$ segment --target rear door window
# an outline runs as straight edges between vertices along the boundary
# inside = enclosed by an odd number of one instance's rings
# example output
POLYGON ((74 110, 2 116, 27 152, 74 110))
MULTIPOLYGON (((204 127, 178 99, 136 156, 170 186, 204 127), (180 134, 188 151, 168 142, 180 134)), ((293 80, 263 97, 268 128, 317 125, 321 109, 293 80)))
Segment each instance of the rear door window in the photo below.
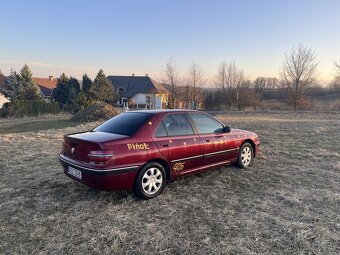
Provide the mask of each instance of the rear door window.
POLYGON ((190 135, 194 134, 194 132, 190 123, 186 115, 184 114, 170 114, 163 118, 163 123, 169 136, 177 136, 190 135))

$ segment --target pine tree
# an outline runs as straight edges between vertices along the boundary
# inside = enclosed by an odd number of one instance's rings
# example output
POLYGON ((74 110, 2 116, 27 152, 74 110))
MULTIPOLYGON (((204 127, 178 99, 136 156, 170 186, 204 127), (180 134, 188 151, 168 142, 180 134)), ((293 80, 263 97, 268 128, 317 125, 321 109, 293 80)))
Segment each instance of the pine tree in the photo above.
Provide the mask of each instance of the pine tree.
POLYGON ((88 94, 93 84, 93 81, 86 75, 88 74, 84 74, 82 80, 82 91, 83 91, 86 93, 84 94, 88 94))
POLYGON ((69 79, 63 72, 57 80, 57 85, 55 89, 53 90, 52 97, 55 101, 59 103, 60 107, 63 108, 67 103, 69 98, 68 93, 69 93, 68 84, 69 79))
POLYGON ((24 99, 27 100, 36 100, 41 99, 40 89, 39 87, 34 81, 32 77, 32 73, 30 69, 27 64, 25 64, 20 71, 19 82, 21 85, 23 89, 24 93, 24 99))
POLYGON ((86 75, 88 74, 84 74, 82 80, 82 91, 78 94, 77 99, 77 103, 79 106, 80 107, 85 107, 89 106, 92 102, 92 100, 90 90, 93 84, 93 81, 86 75))
POLYGON ((67 103, 72 109, 72 111, 76 112, 78 111, 80 106, 78 105, 77 100, 79 94, 81 90, 80 91, 80 86, 79 81, 75 78, 71 77, 68 81, 67 84, 68 94, 67 103))
POLYGON ((118 94, 114 89, 112 84, 106 77, 102 69, 98 72, 98 73, 90 90, 91 96, 94 100, 96 100, 103 101, 107 103, 112 104, 116 103, 118 99, 118 94))
POLYGON ((5 81, 4 87, 1 91, 5 96, 6 97, 10 99, 10 101, 19 100, 25 99, 24 98, 24 90, 21 83, 19 82, 20 76, 16 71, 12 69, 10 72, 10 74, 5 81))

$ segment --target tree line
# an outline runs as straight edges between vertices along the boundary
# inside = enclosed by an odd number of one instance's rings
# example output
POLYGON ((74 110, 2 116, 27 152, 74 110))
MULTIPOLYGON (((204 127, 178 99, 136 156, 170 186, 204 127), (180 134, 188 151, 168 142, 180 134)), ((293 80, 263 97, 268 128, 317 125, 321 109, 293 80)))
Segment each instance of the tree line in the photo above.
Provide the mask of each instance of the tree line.
POLYGON ((169 108, 176 108, 180 107, 196 109, 198 107, 202 108, 227 110, 236 109, 241 110, 247 107, 260 108, 263 100, 271 99, 284 101, 287 105, 291 106, 294 111, 300 109, 307 109, 310 96, 320 96, 329 93, 340 93, 340 61, 334 63, 336 71, 335 78, 328 87, 322 87, 317 80, 317 73, 318 61, 316 53, 311 49, 302 45, 298 45, 285 54, 283 63, 280 69, 280 78, 272 77, 258 77, 253 81, 248 80, 241 69, 237 67, 234 61, 220 63, 217 73, 213 80, 209 81, 215 85, 208 87, 202 87, 207 81, 203 76, 201 67, 196 63, 192 63, 186 74, 180 76, 175 62, 172 58, 167 62, 163 71, 163 83, 166 84, 169 90, 169 108))
MULTIPOLYGON (((81 84, 76 78, 66 76, 63 72, 57 80, 57 84, 52 93, 52 102, 57 103, 60 109, 65 112, 74 113, 96 101, 102 101, 113 105, 118 101, 119 97, 111 82, 107 79, 105 74, 101 68, 93 81, 85 74, 83 75, 81 84)), ((17 115, 14 109, 22 111, 19 106, 20 106, 32 109, 32 115, 36 115, 40 108, 42 112, 47 113, 45 109, 51 109, 51 113, 55 113, 56 111, 55 107, 49 107, 47 102, 42 102, 43 98, 39 87, 34 80, 32 72, 29 67, 25 64, 18 74, 15 70, 11 70, 9 76, 5 79, 4 87, 0 89, 0 91, 10 102, 5 104, 5 108, 3 111, 2 116, 7 117, 7 115, 17 115)))
POLYGON ((52 99, 58 102, 61 108, 67 111, 73 112, 73 113, 78 111, 82 108, 86 107, 91 104, 95 101, 102 101, 114 105, 118 101, 119 97, 118 93, 114 88, 111 82, 107 79, 105 74, 101 68, 97 74, 93 82, 85 73, 82 78, 82 87, 77 79, 72 77, 68 77, 63 73, 57 80, 57 85, 52 94, 52 99))
MULTIPOLYGON (((162 72, 162 84, 169 90, 167 108, 213 109, 226 110, 238 109, 242 110, 248 107, 259 108, 264 100, 275 100, 284 102, 295 110, 308 108, 309 96, 322 96, 331 93, 340 93, 340 61, 334 62, 335 76, 327 88, 318 84, 317 77, 318 58, 313 49, 300 45, 287 52, 280 70, 280 77, 258 77, 253 81, 248 80, 243 71, 237 67, 234 61, 220 63, 214 79, 209 81, 204 76, 201 66, 194 61, 184 75, 180 75, 174 59, 169 59, 162 72), (204 86, 209 83, 214 85, 209 87, 204 86)), ((96 101, 102 101, 114 105, 119 100, 120 96, 101 68, 93 81, 84 73, 81 83, 75 78, 62 73, 57 80, 57 85, 52 94, 52 102, 57 103, 62 111, 74 113, 96 101)), ((9 107, 17 101, 42 101, 42 97, 39 86, 34 82, 33 75, 29 67, 25 64, 18 74, 15 70, 11 70, 9 75, 6 79, 4 87, 0 89, 1 93, 11 101, 4 106, 9 107)), ((29 102, 29 108, 37 110, 43 103, 36 102, 36 106, 29 102)), ((23 102, 15 105, 20 106, 27 104, 23 102)), ((56 108, 44 106, 45 111, 50 108, 56 108)))

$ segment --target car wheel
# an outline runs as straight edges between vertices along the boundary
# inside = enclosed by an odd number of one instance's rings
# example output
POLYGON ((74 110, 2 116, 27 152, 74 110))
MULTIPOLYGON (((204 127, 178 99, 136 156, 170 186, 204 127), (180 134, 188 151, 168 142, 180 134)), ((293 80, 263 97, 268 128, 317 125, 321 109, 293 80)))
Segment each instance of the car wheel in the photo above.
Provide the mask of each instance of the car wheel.
POLYGON ((245 144, 244 142, 240 148, 238 158, 238 166, 241 168, 248 168, 251 164, 253 160, 253 155, 254 155, 253 151, 253 147, 248 143, 246 142, 245 144))
POLYGON ((156 162, 151 162, 142 167, 142 168, 139 172, 136 180, 134 189, 137 196, 146 199, 154 198, 155 197, 162 193, 163 190, 166 182, 166 175, 164 167, 160 164, 156 162))

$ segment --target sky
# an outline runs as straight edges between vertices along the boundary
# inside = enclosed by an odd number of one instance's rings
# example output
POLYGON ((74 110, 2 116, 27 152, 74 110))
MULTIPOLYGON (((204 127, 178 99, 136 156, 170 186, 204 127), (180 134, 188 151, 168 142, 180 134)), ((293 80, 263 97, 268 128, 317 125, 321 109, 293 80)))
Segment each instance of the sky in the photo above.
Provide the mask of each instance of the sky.
POLYGON ((93 1, 81 0, 36 1, 0 0, 0 70, 7 75, 12 68, 18 71, 27 62, 36 77, 59 76, 62 72, 80 79, 85 72, 93 79, 101 67, 107 75, 148 75, 159 80, 163 78, 162 71, 166 63, 170 58, 174 59, 181 75, 185 75, 193 62, 199 64, 205 77, 212 83, 221 61, 235 61, 237 67, 243 70, 248 79, 254 79, 259 76, 279 77, 279 72, 285 55, 292 47, 300 44, 313 49, 319 60, 319 80, 328 81, 334 77, 334 61, 340 60, 340 0, 334 0, 223 0, 134 0, 108 1, 100 0, 93 1))

